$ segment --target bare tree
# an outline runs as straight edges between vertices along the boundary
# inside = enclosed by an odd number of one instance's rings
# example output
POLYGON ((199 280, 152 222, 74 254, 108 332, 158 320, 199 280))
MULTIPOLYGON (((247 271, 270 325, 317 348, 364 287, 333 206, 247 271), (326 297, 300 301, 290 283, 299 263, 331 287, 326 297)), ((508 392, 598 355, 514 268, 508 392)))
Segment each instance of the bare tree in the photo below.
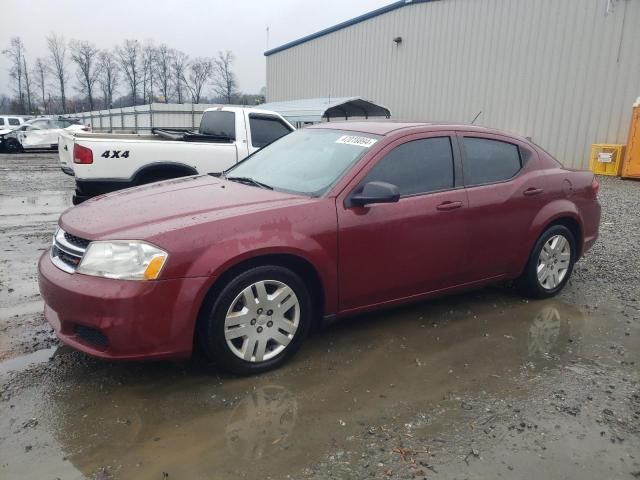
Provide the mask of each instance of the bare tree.
POLYGON ((10 47, 2 51, 3 54, 8 57, 11 63, 9 71, 10 77, 14 80, 15 84, 14 89, 17 95, 20 108, 20 113, 25 113, 24 94, 24 70, 25 60, 24 62, 25 49, 24 45, 19 37, 13 37, 10 41, 10 47))
POLYGON ((130 89, 131 95, 132 105, 137 105, 137 93, 140 82, 140 52, 141 48, 139 42, 136 40, 132 40, 126 39, 122 46, 116 48, 116 52, 119 58, 121 66, 130 89))
POLYGON ((154 80, 156 69, 156 48, 150 41, 145 43, 142 49, 143 77, 143 99, 148 99, 149 103, 153 103, 154 95, 154 80))
POLYGON ((47 43, 50 55, 53 73, 59 83, 61 106, 62 112, 66 114, 66 103, 65 86, 67 81, 66 58, 66 43, 63 36, 59 36, 52 32, 47 38, 47 43))
POLYGON ((185 89, 184 80, 189 61, 188 56, 184 53, 179 51, 175 51, 171 61, 172 69, 173 84, 178 103, 184 103, 184 91, 185 89))
POLYGON ((23 56, 23 71, 25 83, 24 81, 24 88, 26 95, 27 101, 28 113, 33 113, 32 99, 33 89, 33 84, 32 79, 30 76, 25 56, 23 56))
POLYGON ((155 66, 160 90, 164 103, 169 103, 171 83, 172 65, 174 58, 174 51, 165 44, 162 44, 156 48, 155 66))
POLYGON ((72 61, 76 64, 77 68, 76 76, 80 87, 79 90, 87 96, 90 110, 94 110, 94 86, 98 79, 100 72, 100 65, 98 59, 99 50, 96 46, 88 41, 72 41, 70 44, 72 61))
POLYGON ((113 96, 118 84, 119 76, 118 66, 114 55, 110 52, 106 50, 100 52, 99 56, 100 72, 98 79, 103 95, 105 108, 111 108, 113 103, 113 96))
POLYGON ((38 89, 41 96, 42 108, 45 113, 48 111, 47 103, 45 94, 46 84, 47 79, 49 71, 48 67, 45 62, 42 58, 37 58, 34 67, 32 71, 32 75, 34 79, 34 86, 38 89))
POLYGON ((191 95, 193 103, 199 103, 204 85, 210 80, 214 70, 214 65, 212 59, 199 57, 190 62, 187 72, 188 76, 184 78, 184 82, 191 95))
POLYGON ((232 103, 233 98, 238 94, 237 82, 236 77, 232 69, 232 65, 236 57, 229 51, 224 52, 220 51, 217 57, 214 61, 215 71, 213 78, 213 87, 216 94, 224 98, 227 103, 232 103))

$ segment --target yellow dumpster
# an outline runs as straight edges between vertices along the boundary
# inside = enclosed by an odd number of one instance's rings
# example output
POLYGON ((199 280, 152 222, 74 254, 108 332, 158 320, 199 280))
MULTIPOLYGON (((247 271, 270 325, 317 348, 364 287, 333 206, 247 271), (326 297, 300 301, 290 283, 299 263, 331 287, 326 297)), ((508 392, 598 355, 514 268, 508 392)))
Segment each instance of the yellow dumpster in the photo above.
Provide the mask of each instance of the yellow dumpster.
POLYGON ((592 147, 590 163, 590 170, 599 175, 620 176, 621 173, 624 156, 625 145, 619 144, 594 144, 592 147))

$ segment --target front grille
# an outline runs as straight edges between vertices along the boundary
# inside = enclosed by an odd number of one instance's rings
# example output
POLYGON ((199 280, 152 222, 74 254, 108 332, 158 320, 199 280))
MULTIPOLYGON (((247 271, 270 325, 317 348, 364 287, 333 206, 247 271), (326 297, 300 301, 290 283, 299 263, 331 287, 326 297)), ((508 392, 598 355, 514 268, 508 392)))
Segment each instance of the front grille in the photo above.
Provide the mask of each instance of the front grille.
POLYGON ((52 255, 57 258, 65 264, 74 269, 76 269, 80 262, 82 258, 70 254, 60 249, 57 245, 52 245, 52 255))
POLYGON ((106 337, 100 330, 93 328, 81 325, 76 325, 74 329, 75 336, 88 343, 101 347, 108 347, 108 341, 106 337))
POLYGON ((75 246, 80 248, 85 249, 87 248, 90 242, 90 241, 73 235, 67 232, 64 232, 64 238, 71 244, 75 246))
POLYGON ((75 236, 63 231, 59 228, 54 237, 52 246, 50 251, 50 255, 53 263, 62 270, 68 273, 74 273, 81 261, 88 246, 90 241, 75 236))

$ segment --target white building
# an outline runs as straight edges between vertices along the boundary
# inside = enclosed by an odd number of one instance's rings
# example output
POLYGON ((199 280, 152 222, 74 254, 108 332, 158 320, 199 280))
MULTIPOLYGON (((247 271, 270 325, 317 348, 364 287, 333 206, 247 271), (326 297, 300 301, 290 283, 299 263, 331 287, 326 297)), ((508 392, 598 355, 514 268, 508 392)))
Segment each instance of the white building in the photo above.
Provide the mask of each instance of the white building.
POLYGON ((388 107, 395 119, 438 120, 470 122, 477 116, 476 124, 494 127, 528 136, 560 159, 567 166, 584 167, 588 165, 591 143, 626 143, 633 102, 640 94, 640 0, 403 0, 266 52, 267 62, 267 101, 275 102, 315 97, 362 97, 388 107))

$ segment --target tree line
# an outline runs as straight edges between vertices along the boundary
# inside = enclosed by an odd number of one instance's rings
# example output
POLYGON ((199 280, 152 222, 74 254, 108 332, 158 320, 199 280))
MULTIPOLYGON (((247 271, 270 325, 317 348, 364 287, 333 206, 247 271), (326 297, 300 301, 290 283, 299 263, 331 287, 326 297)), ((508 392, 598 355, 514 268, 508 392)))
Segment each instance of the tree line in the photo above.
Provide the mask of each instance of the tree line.
POLYGON ((92 42, 85 40, 72 40, 67 42, 63 36, 52 33, 46 37, 47 55, 28 62, 26 49, 20 37, 13 37, 8 47, 1 52, 9 59, 9 73, 12 83, 13 96, 0 95, 0 112, 23 114, 55 114, 130 106, 155 102, 174 103, 229 103, 252 104, 264 102, 264 95, 244 95, 239 90, 236 76, 233 70, 234 56, 231 51, 219 51, 215 57, 190 57, 185 53, 164 44, 157 45, 150 41, 142 43, 137 40, 128 39, 111 49, 99 49, 92 42))

